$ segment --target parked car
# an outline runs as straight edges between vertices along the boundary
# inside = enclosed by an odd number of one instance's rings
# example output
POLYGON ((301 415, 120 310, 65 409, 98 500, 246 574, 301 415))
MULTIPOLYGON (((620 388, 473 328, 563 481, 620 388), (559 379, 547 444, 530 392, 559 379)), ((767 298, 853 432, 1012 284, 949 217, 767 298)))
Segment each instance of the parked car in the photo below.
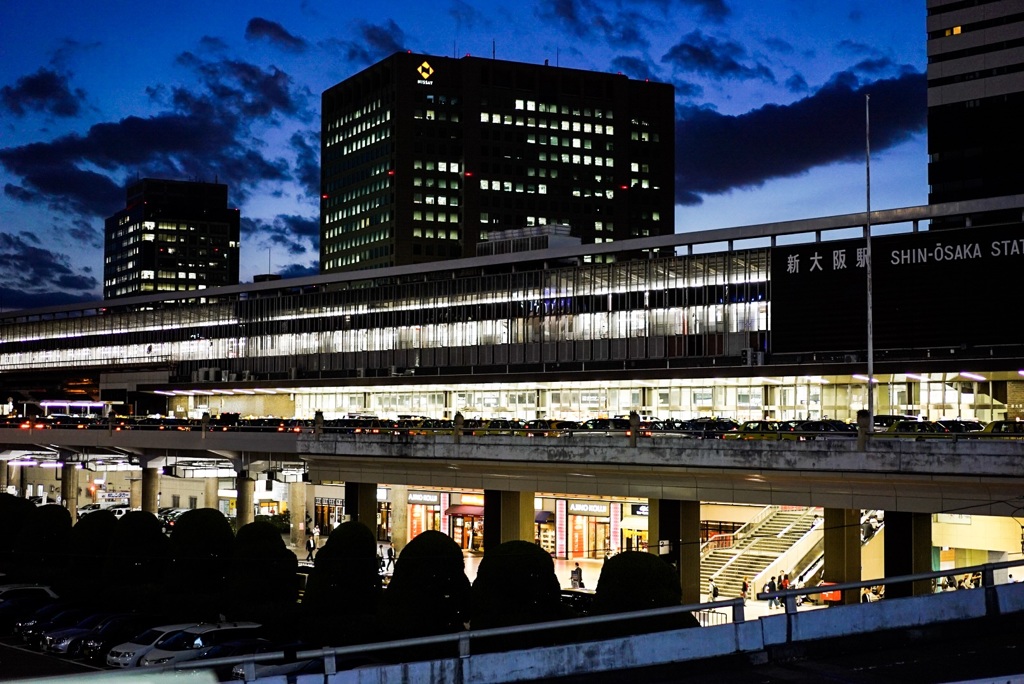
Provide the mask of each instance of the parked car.
POLYGON ((857 427, 839 421, 827 420, 812 420, 797 422, 792 429, 804 440, 826 439, 855 439, 857 435, 857 427))
POLYGON ((1024 421, 999 420, 988 423, 981 432, 988 434, 1009 435, 1014 435, 1024 437, 1024 421))
POLYGON ((746 421, 736 429, 723 435, 723 439, 732 440, 800 440, 801 436, 793 429, 792 425, 767 420, 746 421))
POLYGON ((919 420, 901 420, 893 423, 885 432, 890 435, 918 439, 924 439, 922 438, 944 436, 949 434, 949 430, 935 422, 919 420))
POLYGON ((20 638, 23 632, 39 623, 48 621, 57 614, 68 609, 70 606, 69 602, 57 600, 45 604, 18 619, 13 625, 12 631, 14 635, 20 638))
POLYGON ((46 633, 60 629, 74 626, 85 620, 98 620, 99 613, 92 608, 76 607, 66 609, 57 613, 48 619, 39 621, 22 629, 19 637, 31 648, 37 650, 43 650, 43 644, 46 633))
POLYGON ((961 433, 978 432, 983 431, 985 425, 979 421, 963 419, 943 419, 936 422, 952 433, 961 433))
POLYGON ((0 637, 12 634, 16 623, 25 620, 42 607, 59 602, 58 600, 44 595, 27 595, 29 596, 13 597, 0 600, 0 637))
POLYGON ((84 638, 108 623, 123 616, 117 615, 94 614, 75 625, 66 628, 46 631, 43 635, 41 642, 41 650, 46 652, 69 657, 77 657, 82 649, 84 638))
POLYGON ((82 637, 80 655, 87 660, 96 664, 103 664, 109 651, 117 645, 122 644, 157 624, 165 622, 163 618, 151 615, 137 614, 116 616, 82 637))
POLYGON ((193 622, 158 626, 146 630, 125 642, 111 648, 106 657, 106 664, 111 667, 122 668, 137 667, 141 659, 155 648, 155 644, 159 641, 198 624, 193 622))
POLYGON ((15 598, 21 598, 31 596, 35 596, 51 598, 58 598, 57 594, 50 586, 28 583, 16 583, 0 585, 0 601, 15 598))
POLYGON ((197 624, 159 640, 149 652, 143 655, 138 664, 143 667, 168 665, 193 659, 198 656, 202 649, 220 643, 246 638, 258 637, 263 625, 253 622, 220 622, 197 624))

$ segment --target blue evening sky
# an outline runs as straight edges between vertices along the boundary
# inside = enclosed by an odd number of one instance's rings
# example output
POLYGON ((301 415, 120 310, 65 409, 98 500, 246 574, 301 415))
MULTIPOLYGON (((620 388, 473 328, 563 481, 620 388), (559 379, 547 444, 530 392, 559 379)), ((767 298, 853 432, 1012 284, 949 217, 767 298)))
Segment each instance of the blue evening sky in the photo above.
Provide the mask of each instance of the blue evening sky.
POLYGON ((100 299, 102 289, 103 219, 123 207, 125 183, 138 176, 224 181, 243 218, 242 281, 270 270, 290 276, 318 272, 319 97, 323 90, 400 49, 448 56, 469 54, 607 72, 673 83, 677 91, 677 232, 863 211, 864 205, 864 95, 871 94, 872 208, 887 209, 927 203, 925 0, 570 0, 393 2, 184 0, 153 4, 115 0, 40 0, 32 3, 3 2, 0 13, 0 310, 100 299))

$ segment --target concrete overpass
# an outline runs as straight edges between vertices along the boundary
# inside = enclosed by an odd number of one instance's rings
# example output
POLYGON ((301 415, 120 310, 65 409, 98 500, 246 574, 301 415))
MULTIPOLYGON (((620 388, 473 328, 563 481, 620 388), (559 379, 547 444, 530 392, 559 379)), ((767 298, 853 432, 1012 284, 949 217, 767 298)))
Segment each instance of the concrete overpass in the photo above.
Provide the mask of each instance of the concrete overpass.
MULTIPOLYGON (((164 467, 214 480, 224 467, 237 478, 239 525, 251 521, 255 482, 264 472, 296 484, 291 509, 305 509, 305 481, 345 483, 346 514, 355 519, 376 521, 378 483, 484 491, 484 548, 512 539, 534 539, 534 497, 537 492, 648 499, 650 509, 648 542, 679 564, 685 600, 696 601, 700 595, 700 501, 824 507, 826 579, 839 582, 860 580, 860 510, 886 510, 885 576, 931 571, 931 515, 941 513, 1010 516, 1024 508, 1024 440, 940 439, 913 441, 874 435, 865 440, 761 441, 696 440, 672 436, 644 439, 587 434, 554 438, 515 436, 381 435, 75 430, 11 430, 0 436, 6 459, 42 453, 62 462, 62 495, 72 510, 77 498, 77 464, 120 459, 141 470, 142 509, 156 511, 156 494, 164 467)), ((302 532, 297 524, 292 533, 297 540, 302 532)))

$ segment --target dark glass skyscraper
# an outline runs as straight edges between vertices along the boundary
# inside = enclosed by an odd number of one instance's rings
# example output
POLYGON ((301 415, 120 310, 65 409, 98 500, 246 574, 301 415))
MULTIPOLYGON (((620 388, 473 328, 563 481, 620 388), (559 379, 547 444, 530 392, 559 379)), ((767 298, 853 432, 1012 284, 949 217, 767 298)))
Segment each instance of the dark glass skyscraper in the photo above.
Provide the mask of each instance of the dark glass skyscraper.
POLYGON ((586 244, 674 233, 674 94, 671 85, 632 80, 625 76, 472 57, 450 58, 399 52, 322 93, 322 148, 321 271, 327 273, 416 263, 475 255, 476 245, 491 232, 549 224, 566 224, 586 244))
MULTIPOLYGON (((1018 0, 927 0, 928 68, 928 135, 930 204, 1007 196, 1024 193, 1024 56, 1024 3, 1018 0)), ((993 223, 1020 219, 1019 211, 1005 215, 996 212, 970 218, 973 222, 993 223)), ((940 227, 958 227, 963 221, 959 223, 937 222, 940 227)))
POLYGON ((105 220, 104 298, 108 299, 149 293, 198 290, 239 283, 239 255, 240 217, 238 209, 228 209, 228 190, 225 184, 166 180, 145 178, 127 187, 125 208, 105 220))

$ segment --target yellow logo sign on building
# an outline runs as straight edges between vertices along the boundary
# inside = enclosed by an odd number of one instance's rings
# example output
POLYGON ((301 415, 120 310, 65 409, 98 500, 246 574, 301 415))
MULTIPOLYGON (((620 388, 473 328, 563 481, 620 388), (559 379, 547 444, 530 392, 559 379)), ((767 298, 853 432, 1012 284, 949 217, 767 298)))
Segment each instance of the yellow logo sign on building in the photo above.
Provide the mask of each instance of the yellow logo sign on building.
POLYGON ((426 80, 430 78, 434 72, 434 70, 428 62, 424 61, 417 69, 417 73, 418 72, 422 79, 426 80))

